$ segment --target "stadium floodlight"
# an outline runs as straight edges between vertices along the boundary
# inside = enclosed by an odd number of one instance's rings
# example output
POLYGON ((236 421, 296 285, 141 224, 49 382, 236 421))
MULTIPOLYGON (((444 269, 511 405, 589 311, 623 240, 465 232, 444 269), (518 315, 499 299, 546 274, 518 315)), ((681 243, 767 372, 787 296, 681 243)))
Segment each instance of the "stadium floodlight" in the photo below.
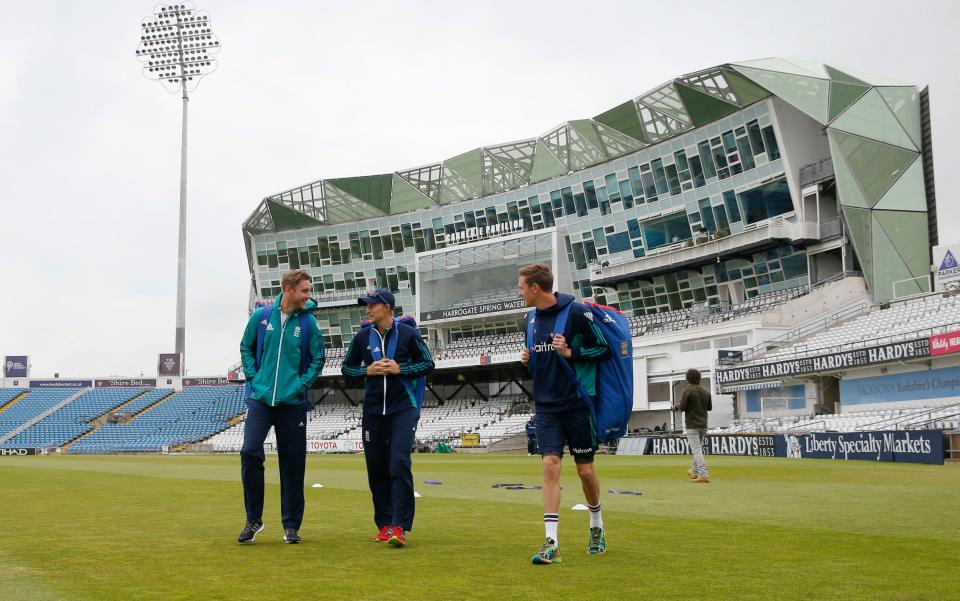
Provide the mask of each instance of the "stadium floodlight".
POLYGON ((212 32, 209 16, 205 11, 198 11, 191 2, 167 5, 156 5, 153 15, 142 19, 140 42, 136 54, 143 63, 143 74, 148 78, 159 82, 171 93, 182 92, 181 164, 176 318, 175 351, 183 357, 185 344, 185 294, 186 246, 187 132, 188 92, 195 90, 201 78, 213 72, 217 65, 216 59, 213 55, 220 51, 220 42, 212 32))

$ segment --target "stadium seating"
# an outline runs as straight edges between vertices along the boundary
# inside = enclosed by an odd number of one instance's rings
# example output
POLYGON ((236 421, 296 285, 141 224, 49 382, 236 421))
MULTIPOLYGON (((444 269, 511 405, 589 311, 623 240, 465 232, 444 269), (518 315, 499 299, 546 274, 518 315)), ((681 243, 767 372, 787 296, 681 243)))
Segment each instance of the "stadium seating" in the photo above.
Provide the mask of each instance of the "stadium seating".
MULTIPOLYGON (((242 385, 188 387, 174 394, 172 390, 156 389, 152 402, 157 403, 134 417, 128 424, 108 424, 72 445, 70 453, 137 452, 158 452, 164 447, 199 442, 227 428, 232 420, 245 410, 242 385)), ((138 399, 140 406, 152 399, 138 399)))
MULTIPOLYGON (((82 388, 37 388, 28 390, 27 395, 0 414, 0 436, 7 434, 66 400, 82 391, 82 388)), ((0 446, 8 447, 23 446, 14 442, 20 435, 0 446)), ((25 389, 15 389, 22 393, 25 389)))
POLYGON ((58 447, 93 429, 90 421, 148 391, 144 388, 96 388, 89 390, 8 441, 7 445, 17 447, 58 447))
POLYGON ((474 357, 480 355, 515 351, 519 352, 523 347, 524 334, 520 332, 508 334, 484 335, 467 337, 463 337, 446 345, 435 359, 450 359, 462 357, 474 357))
POLYGON ((840 432, 915 429, 919 428, 940 429, 953 429, 960 428, 960 404, 938 407, 895 408, 874 410, 851 411, 840 414, 803 417, 794 416, 765 418, 750 418, 739 420, 731 426, 710 429, 710 433, 719 434, 764 432, 771 433, 798 433, 831 431, 840 432))
MULTIPOLYGON (((761 294, 736 305, 728 306, 700 306, 644 315, 635 315, 627 317, 632 336, 636 337, 648 334, 671 331, 723 322, 769 311, 789 301, 809 293, 811 289, 807 287, 799 287, 761 294)), ((446 343, 435 359, 442 360, 521 350, 525 334, 521 332, 508 334, 484 335, 459 338, 455 341, 446 343)))
POLYGON ((478 292, 473 293, 468 297, 448 305, 449 308, 453 308, 466 307, 488 303, 499 302, 503 302, 509 300, 515 300, 519 298, 518 289, 515 287, 506 287, 498 289, 478 292))
POLYGON ((916 338, 919 331, 924 336, 960 329, 960 296, 946 296, 935 294, 908 301, 895 303, 884 309, 880 308, 838 326, 824 330, 804 340, 762 355, 758 360, 764 362, 789 358, 802 357, 877 344, 879 339, 896 341, 916 338))
POLYGON ((921 427, 938 429, 943 428, 947 429, 960 427, 960 406, 952 405, 945 407, 931 408, 925 407, 917 408, 889 409, 851 412, 835 415, 815 416, 801 419, 791 426, 784 428, 782 432, 813 431, 858 431, 910 429, 921 427))
MULTIPOLYGON (((334 439, 360 426, 360 414, 358 408, 347 404, 320 403, 310 410, 307 415, 307 439, 334 439)), ((211 445, 215 452, 238 452, 242 446, 243 438, 244 420, 203 442, 211 445)), ((275 431, 271 429, 264 443, 266 449, 271 450, 276 448, 275 431)))
POLYGON ((804 286, 760 294, 739 304, 726 306, 704 306, 650 314, 629 316, 628 323, 631 329, 631 335, 635 337, 646 334, 679 330, 728 321, 767 312, 789 301, 809 293, 812 288, 804 286))
MULTIPOLYGON (((479 433, 484 446, 499 439, 523 431, 523 426, 531 417, 526 412, 509 415, 510 408, 523 398, 507 394, 496 401, 485 401, 479 398, 460 399, 448 401, 442 406, 427 406, 422 409, 416 436, 418 443, 430 444, 443 440, 459 445, 459 436, 464 433, 479 433)), ((346 404, 320 403, 308 412, 307 439, 361 441, 360 425, 362 416, 360 408, 346 404)), ((205 441, 217 452, 237 452, 241 448, 243 439, 243 423, 241 422, 205 441)), ((270 450, 276 449, 275 434, 272 428, 265 440, 265 449, 270 450)))
POLYGON ((0 408, 4 407, 8 403, 23 393, 27 392, 31 389, 25 388, 2 388, 0 391, 0 408))
POLYGON ((325 349, 325 356, 324 369, 335 368, 339 369, 346 355, 347 348, 341 347, 334 347, 325 349))

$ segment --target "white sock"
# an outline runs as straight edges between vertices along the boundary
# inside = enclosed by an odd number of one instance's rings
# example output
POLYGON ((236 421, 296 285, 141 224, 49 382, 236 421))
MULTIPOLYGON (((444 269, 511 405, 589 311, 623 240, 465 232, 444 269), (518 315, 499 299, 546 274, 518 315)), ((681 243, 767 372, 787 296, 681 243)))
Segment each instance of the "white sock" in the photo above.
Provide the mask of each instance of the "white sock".
POLYGON ((559 514, 544 513, 544 522, 546 537, 553 539, 555 544, 559 545, 558 536, 558 526, 559 514))
POLYGON ((590 517, 590 528, 594 528, 597 527, 602 529, 604 527, 601 512, 601 506, 599 503, 595 506, 588 504, 589 513, 590 517))

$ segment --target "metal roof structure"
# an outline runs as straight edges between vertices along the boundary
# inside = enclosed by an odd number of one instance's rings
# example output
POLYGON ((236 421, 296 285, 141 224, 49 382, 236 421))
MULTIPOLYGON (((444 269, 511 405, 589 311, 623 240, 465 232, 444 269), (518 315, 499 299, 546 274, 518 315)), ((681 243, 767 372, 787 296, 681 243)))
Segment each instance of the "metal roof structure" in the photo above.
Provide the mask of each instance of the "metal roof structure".
POLYGON ((264 198, 243 229, 252 234, 352 222, 482 197, 526 186, 590 167, 659 143, 716 120, 770 96, 777 97, 822 125, 828 136, 842 212, 856 252, 871 288, 901 285, 900 294, 925 291, 921 279, 929 274, 929 240, 927 206, 922 159, 920 97, 916 87, 887 78, 796 59, 768 58, 717 66, 676 78, 589 119, 568 120, 537 137, 477 148, 434 164, 377 175, 320 180, 264 198))

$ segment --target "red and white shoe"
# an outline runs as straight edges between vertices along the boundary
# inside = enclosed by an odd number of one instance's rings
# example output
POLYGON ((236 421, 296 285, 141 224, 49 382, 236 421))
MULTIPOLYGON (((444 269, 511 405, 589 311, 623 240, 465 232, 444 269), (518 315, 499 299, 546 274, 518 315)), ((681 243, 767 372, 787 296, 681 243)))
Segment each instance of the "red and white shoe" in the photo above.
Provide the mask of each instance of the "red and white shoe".
POLYGON ((406 544, 406 540, 404 530, 400 527, 393 527, 389 534, 387 542, 391 545, 397 547, 402 547, 406 544))
POLYGON ((379 532, 376 536, 371 539, 375 542, 379 542, 386 543, 390 537, 391 532, 392 528, 386 525, 381 528, 379 532))

